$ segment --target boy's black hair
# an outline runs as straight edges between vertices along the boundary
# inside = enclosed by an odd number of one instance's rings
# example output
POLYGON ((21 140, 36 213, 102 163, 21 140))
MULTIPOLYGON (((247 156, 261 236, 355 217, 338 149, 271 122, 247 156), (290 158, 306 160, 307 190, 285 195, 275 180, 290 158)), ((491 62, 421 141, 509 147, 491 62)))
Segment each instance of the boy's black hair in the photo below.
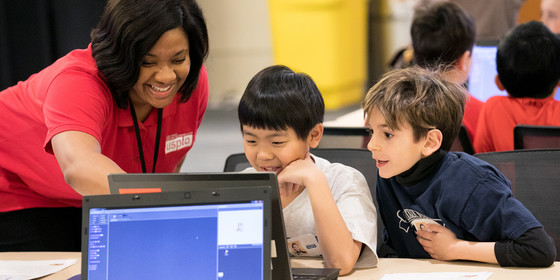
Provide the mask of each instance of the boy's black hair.
POLYGON ((98 25, 91 33, 92 43, 92 53, 98 68, 106 82, 119 108, 127 108, 129 91, 138 79, 141 63, 146 55, 164 33, 180 26, 185 31, 189 43, 190 71, 179 91, 181 95, 181 102, 186 102, 190 97, 197 84, 201 67, 208 53, 208 40, 207 27, 201 10, 195 0, 109 0, 98 25))
POLYGON ((520 25, 511 30, 499 44, 496 59, 497 70, 500 81, 511 97, 518 97, 546 98, 552 94, 560 78, 560 39, 547 28, 542 22, 535 21, 531 21, 520 25))
POLYGON ((414 56, 414 63, 425 68, 439 68, 452 66, 466 51, 472 51, 476 38, 476 26, 473 18, 457 4, 445 1, 447 2, 439 2, 419 8, 415 12, 411 28, 411 33, 414 56))
POLYGON ((311 77, 304 73, 295 73, 288 67, 281 65, 266 67, 256 74, 249 83, 239 103, 238 110, 238 115, 242 130, 244 125, 261 129, 282 130, 292 128, 300 139, 304 140, 315 125, 323 122, 324 114, 324 102, 321 94, 311 77))

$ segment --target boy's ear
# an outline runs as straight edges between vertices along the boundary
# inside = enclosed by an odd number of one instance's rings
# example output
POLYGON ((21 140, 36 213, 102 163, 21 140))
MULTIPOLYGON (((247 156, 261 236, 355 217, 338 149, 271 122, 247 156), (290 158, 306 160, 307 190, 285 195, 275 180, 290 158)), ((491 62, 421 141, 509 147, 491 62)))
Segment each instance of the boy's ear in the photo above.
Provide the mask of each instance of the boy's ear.
POLYGON ((463 55, 457 60, 456 65, 456 67, 464 73, 468 74, 470 71, 470 70, 472 63, 472 56, 471 51, 468 50, 463 53, 463 55))
POLYGON ((308 136, 308 145, 312 148, 316 148, 318 145, 322 137, 324 128, 322 123, 319 123, 313 127, 308 136))
POLYGON ((505 89, 505 88, 501 82, 500 77, 499 79, 499 75, 496 75, 495 78, 495 83, 498 88, 500 91, 504 91, 505 89))
POLYGON ((441 147, 443 136, 440 130, 438 129, 431 129, 428 133, 426 137, 424 145, 422 149, 422 155, 426 157, 430 155, 436 151, 441 147))

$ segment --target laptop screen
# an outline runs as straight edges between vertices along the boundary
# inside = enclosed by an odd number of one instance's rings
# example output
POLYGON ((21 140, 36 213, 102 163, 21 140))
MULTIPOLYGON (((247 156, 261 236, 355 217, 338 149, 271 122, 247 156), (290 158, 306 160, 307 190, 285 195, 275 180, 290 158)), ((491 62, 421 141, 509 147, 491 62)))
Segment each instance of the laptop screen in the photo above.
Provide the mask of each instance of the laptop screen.
POLYGON ((501 95, 503 96, 507 95, 505 91, 500 91, 497 87, 494 80, 497 73, 496 66, 496 62, 497 42, 489 42, 487 43, 478 43, 474 46, 472 56, 472 65, 469 77, 468 84, 469 91, 471 95, 484 102, 490 97, 497 95, 501 95))
POLYGON ((264 233, 265 209, 263 200, 245 201, 209 204, 129 207, 88 208, 87 265, 87 279, 182 279, 186 277, 190 279, 263 279, 264 245, 264 233))
MULTIPOLYGON (((496 55, 498 47, 498 41, 483 41, 481 42, 477 42, 473 49, 472 56, 472 66, 468 81, 468 87, 470 94, 481 101, 485 102, 489 98, 493 96, 507 96, 507 91, 500 91, 495 84, 495 76, 497 75, 496 62, 496 55)), ((560 101, 560 91, 557 87, 554 98, 560 101)))
POLYGON ((122 193, 143 193, 147 191, 156 191, 160 192, 177 191, 188 191, 210 189, 219 189, 224 191, 241 187, 260 186, 270 186, 271 211, 272 221, 270 225, 272 230, 273 249, 272 254, 272 276, 276 279, 291 279, 291 269, 286 240, 284 224, 276 174, 272 172, 244 173, 225 172, 209 173, 182 173, 160 174, 156 173, 136 174, 112 174, 108 177, 111 193, 117 194, 122 193))

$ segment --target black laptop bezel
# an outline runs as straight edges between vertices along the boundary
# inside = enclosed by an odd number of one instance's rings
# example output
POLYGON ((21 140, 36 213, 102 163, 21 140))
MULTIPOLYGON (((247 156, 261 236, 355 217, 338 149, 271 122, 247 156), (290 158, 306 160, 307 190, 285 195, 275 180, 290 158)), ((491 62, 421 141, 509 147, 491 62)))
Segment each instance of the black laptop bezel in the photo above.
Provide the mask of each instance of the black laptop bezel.
POLYGON ((288 250, 283 216, 276 173, 272 172, 248 172, 244 173, 236 172, 194 172, 192 173, 141 173, 109 174, 108 179, 111 193, 116 194, 123 188, 136 189, 155 189, 159 188, 163 191, 184 191, 211 188, 225 189, 248 186, 271 186, 271 191, 272 239, 276 248, 275 252, 277 256, 272 258, 272 274, 274 279, 292 279, 292 272, 288 250), (141 181, 141 185, 137 184, 141 181))
POLYGON ((264 200, 263 223, 264 227, 263 232, 263 279, 272 280, 272 275, 266 271, 271 271, 271 262, 269 257, 271 252, 272 224, 272 196, 273 192, 271 186, 252 186, 248 187, 235 187, 227 189, 223 188, 221 189, 212 188, 169 192, 130 194, 83 196, 82 219, 82 244, 81 279, 88 280, 89 250, 89 215, 90 209, 97 208, 115 209, 122 208, 149 207, 159 207, 189 205, 199 205, 209 203, 228 203, 245 202, 257 200, 264 200))

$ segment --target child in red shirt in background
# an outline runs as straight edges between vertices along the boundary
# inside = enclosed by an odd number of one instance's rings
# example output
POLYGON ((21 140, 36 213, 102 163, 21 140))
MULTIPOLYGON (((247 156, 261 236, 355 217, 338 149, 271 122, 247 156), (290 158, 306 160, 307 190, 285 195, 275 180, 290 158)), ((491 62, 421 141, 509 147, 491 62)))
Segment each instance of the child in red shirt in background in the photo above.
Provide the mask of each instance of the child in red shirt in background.
POLYGON ((476 153, 498 151, 514 150, 513 130, 517 124, 540 125, 547 125, 556 126, 560 125, 560 102, 552 98, 560 81, 560 40, 541 22, 533 21, 517 26, 499 43, 496 61, 498 75, 495 79, 498 89, 507 91, 508 96, 495 96, 488 99, 482 108, 478 124, 477 133, 473 143, 476 153))
MULTIPOLYGON (((472 51, 476 38, 476 26, 473 18, 457 4, 449 2, 440 2, 423 7, 419 7, 415 12, 411 28, 411 33, 414 56, 414 63, 423 68, 443 69, 443 75, 448 80, 463 85, 467 80, 470 73, 472 61, 472 51)), ((472 141, 476 135, 479 113, 483 103, 468 93, 464 116, 462 121, 472 141)))

